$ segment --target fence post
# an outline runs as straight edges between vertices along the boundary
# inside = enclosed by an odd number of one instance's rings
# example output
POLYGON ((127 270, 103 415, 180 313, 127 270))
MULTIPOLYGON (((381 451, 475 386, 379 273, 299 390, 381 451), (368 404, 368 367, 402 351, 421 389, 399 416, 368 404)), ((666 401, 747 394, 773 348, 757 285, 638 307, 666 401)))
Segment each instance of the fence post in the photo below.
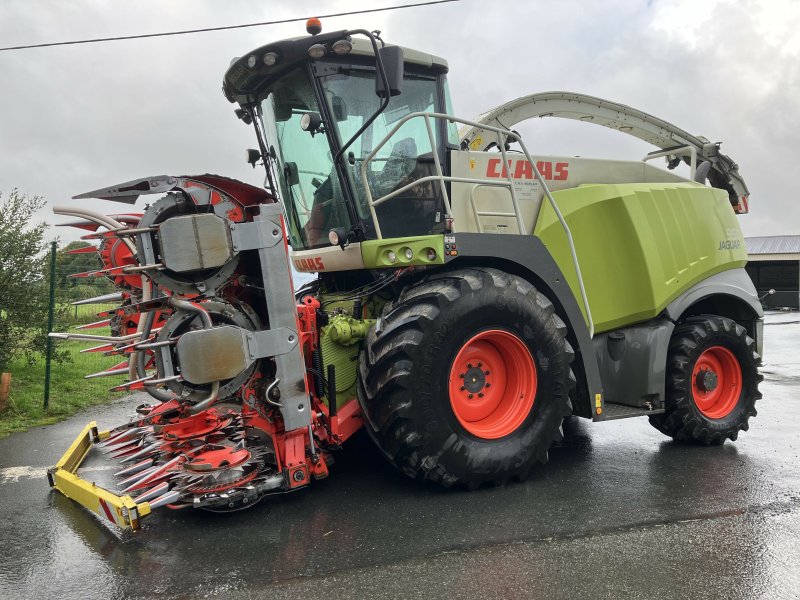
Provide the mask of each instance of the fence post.
POLYGON ((49 334, 53 331, 54 321, 55 299, 56 273, 56 264, 57 242, 53 241, 51 244, 50 260, 49 304, 47 334, 48 332, 46 351, 45 374, 44 397, 44 409, 47 410, 49 405, 53 341, 49 334))
POLYGON ((11 379, 11 373, 2 373, 0 376, 0 411, 5 410, 10 391, 11 379))

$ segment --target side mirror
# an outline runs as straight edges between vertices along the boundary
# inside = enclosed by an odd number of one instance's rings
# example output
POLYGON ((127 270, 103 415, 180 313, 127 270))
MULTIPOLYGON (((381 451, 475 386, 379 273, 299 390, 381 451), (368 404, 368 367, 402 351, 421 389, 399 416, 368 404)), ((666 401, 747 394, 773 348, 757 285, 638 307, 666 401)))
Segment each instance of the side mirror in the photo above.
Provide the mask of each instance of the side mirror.
POLYGON ((234 110, 234 111, 238 119, 242 120, 245 124, 249 125, 252 124, 252 120, 250 114, 242 108, 238 108, 234 110))
POLYGON ((247 163, 251 165, 254 169, 259 160, 262 158, 261 154, 258 150, 254 149, 246 149, 246 159, 247 163))
MULTIPOLYGON (((398 46, 385 46, 378 49, 378 57, 382 63, 387 77, 389 90, 388 91, 388 96, 396 96, 402 93, 402 88, 404 72, 404 56, 403 49, 398 46)), ((376 75, 376 95, 382 98, 386 97, 387 93, 382 81, 379 71, 376 75)))
POLYGON ((273 107, 275 120, 278 122, 283 122, 287 121, 291 118, 293 113, 291 106, 276 102, 273 105, 273 107))
POLYGON ((300 183, 299 177, 299 173, 298 168, 296 162, 287 162, 284 166, 284 176, 286 183, 290 186, 296 185, 300 183))

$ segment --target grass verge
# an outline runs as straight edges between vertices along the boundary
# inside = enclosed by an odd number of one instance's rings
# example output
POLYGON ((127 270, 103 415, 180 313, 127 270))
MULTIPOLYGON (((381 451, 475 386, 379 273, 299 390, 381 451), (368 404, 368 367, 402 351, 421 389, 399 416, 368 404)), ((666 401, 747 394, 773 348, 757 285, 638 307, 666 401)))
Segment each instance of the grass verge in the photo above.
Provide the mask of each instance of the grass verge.
MULTIPOLYGON (((86 407, 105 403, 124 394, 110 392, 109 388, 121 382, 122 377, 106 377, 88 380, 83 375, 104 370, 121 362, 121 357, 106 357, 99 353, 79 353, 89 344, 70 342, 57 342, 58 350, 68 350, 71 361, 52 364, 49 408, 45 411, 43 407, 45 365, 43 355, 34 366, 29 366, 24 359, 18 360, 11 365, 12 381, 6 409, 0 412, 0 437, 36 426, 51 424, 66 419, 86 407)), ((108 330, 92 330, 101 332, 106 335, 108 330)))

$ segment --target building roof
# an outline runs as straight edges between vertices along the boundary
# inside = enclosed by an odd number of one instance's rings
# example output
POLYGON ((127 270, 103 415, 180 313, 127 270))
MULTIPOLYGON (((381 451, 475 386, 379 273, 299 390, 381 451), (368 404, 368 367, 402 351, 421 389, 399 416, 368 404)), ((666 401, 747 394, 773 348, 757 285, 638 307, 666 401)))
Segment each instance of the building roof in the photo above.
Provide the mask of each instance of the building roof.
POLYGON ((752 255, 771 254, 795 254, 800 253, 800 235, 783 235, 777 236, 749 237, 745 238, 745 242, 748 254, 752 255))

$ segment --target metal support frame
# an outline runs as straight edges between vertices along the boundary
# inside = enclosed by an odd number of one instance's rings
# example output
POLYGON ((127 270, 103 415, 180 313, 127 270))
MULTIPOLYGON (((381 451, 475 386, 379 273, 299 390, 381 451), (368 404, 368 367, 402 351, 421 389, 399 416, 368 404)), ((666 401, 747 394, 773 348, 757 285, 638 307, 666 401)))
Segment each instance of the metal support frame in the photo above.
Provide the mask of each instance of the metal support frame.
POLYGON ((248 355, 251 360, 255 360, 265 357, 278 357, 289 353, 298 345, 299 341, 295 330, 285 327, 280 327, 267 330, 251 331, 245 332, 246 343, 248 355))
MULTIPOLYGON (((510 192, 516 220, 521 234, 527 234, 513 180, 511 176, 505 144, 509 142, 518 143, 559 222, 566 235, 588 324, 590 337, 594 336, 594 325, 571 231, 555 201, 539 170, 519 134, 504 128, 491 126, 441 113, 413 112, 400 119, 387 134, 364 159, 361 168, 361 176, 373 222, 378 239, 383 239, 376 210, 377 206, 415 187, 428 182, 439 182, 444 201, 446 216, 452 219, 451 205, 446 183, 451 182, 472 184, 476 186, 494 185, 508 188, 510 192), (436 147, 436 141, 430 119, 445 120, 450 123, 458 123, 472 127, 478 127, 485 131, 495 133, 506 174, 506 181, 488 182, 484 179, 449 176, 444 175, 438 153, 432 152, 437 175, 422 177, 377 199, 372 196, 367 174, 367 167, 381 149, 407 121, 416 118, 424 119, 432 149, 436 147)), ((453 233, 458 232, 454 224, 453 233)))
POLYGON ((232 241, 232 247, 235 252, 257 249, 267 246, 271 247, 279 243, 283 238, 280 232, 274 234, 275 229, 269 221, 260 221, 256 220, 251 222, 238 223, 228 222, 228 226, 232 241))
POLYGON ((295 344, 289 351, 275 357, 276 367, 276 380, 280 380, 281 404, 280 408, 286 432, 307 427, 311 424, 311 410, 308 391, 306 387, 305 366, 298 334, 297 310, 286 243, 281 204, 266 204, 260 206, 260 214, 253 217, 260 231, 269 233, 270 237, 258 250, 263 278, 270 329, 281 329, 288 344, 295 344))

